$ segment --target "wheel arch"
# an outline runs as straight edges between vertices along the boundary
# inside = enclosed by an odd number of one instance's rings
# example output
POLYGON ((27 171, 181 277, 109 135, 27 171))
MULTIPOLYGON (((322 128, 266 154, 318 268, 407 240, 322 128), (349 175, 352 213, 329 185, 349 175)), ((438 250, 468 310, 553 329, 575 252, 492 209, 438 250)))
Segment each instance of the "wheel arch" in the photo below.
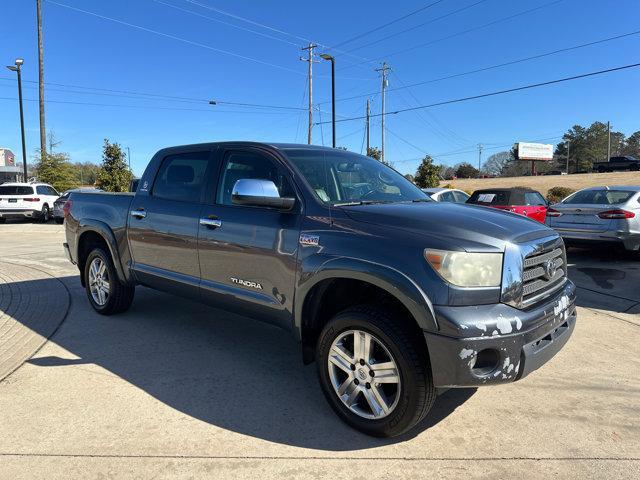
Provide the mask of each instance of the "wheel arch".
POLYGON ((432 304, 425 292, 412 280, 400 271, 391 267, 363 260, 343 257, 337 257, 321 263, 298 285, 294 310, 295 333, 302 346, 303 361, 310 364, 315 354, 315 343, 322 328, 327 321, 340 311, 360 303, 381 304, 397 313, 398 317, 409 322, 409 326, 417 331, 437 331, 437 325, 432 304))
POLYGON ((80 271, 81 280, 83 287, 85 283, 83 273, 86 259, 93 248, 100 247, 106 248, 107 252, 111 255, 116 271, 119 280, 124 283, 129 283, 123 267, 119 253, 115 236, 113 232, 106 223, 96 220, 83 220, 79 227, 76 244, 76 255, 78 267, 80 271))

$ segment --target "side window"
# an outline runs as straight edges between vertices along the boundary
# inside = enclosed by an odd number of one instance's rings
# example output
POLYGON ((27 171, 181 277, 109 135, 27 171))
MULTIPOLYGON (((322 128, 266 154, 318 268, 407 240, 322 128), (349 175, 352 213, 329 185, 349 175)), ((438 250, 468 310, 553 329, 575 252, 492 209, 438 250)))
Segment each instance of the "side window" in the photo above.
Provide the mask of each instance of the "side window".
POLYGON ((38 185, 40 186, 36 186, 36 193, 40 195, 49 195, 49 193, 47 191, 47 187, 42 185, 38 185))
POLYGON ((228 153, 225 159, 223 170, 220 177, 219 186, 217 192, 217 203, 225 205, 232 205, 232 194, 233 188, 238 180, 243 179, 256 179, 269 180, 273 181, 277 188, 281 197, 293 197, 295 194, 284 172, 270 159, 258 153, 237 151, 228 153))
POLYGON ((152 195, 156 197, 172 200, 187 202, 199 202, 201 197, 201 193, 205 180, 209 157, 210 156, 208 151, 195 152, 178 154, 166 156, 161 165, 153 186, 152 195))
POLYGON ((445 191, 447 192, 443 192, 440 196, 440 201, 447 202, 454 202, 455 198, 454 200, 453 192, 445 191))
POLYGON ((465 203, 469 197, 465 194, 461 192, 454 191, 453 193, 454 197, 458 203, 465 203))
POLYGON ((546 201, 544 199, 539 193, 535 192, 525 192, 525 201, 526 205, 532 206, 546 205, 546 201))
POLYGON ((47 186, 48 195, 55 196, 59 196, 59 194, 53 187, 49 186, 47 186))

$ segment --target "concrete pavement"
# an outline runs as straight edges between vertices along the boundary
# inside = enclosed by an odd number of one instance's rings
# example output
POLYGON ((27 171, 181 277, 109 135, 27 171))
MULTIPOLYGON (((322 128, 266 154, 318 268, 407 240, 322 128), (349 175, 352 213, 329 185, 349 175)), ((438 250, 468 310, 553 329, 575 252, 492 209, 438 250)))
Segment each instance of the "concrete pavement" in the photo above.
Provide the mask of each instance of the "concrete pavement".
MULTIPOLYGON (((627 478, 640 477, 640 372, 638 315, 630 313, 626 302, 610 300, 618 290, 627 302, 640 302, 640 295, 626 285, 640 281, 636 259, 622 260, 613 267, 626 275, 603 274, 614 288, 590 284, 585 270, 575 275, 581 285, 578 325, 570 342, 551 362, 522 381, 511 385, 477 389, 451 390, 439 397, 433 410, 422 426, 404 437, 386 441, 363 436, 341 423, 323 400, 313 366, 303 367, 297 347, 285 333, 265 324, 139 287, 132 309, 119 317, 102 317, 91 311, 74 268, 62 258, 61 229, 42 238, 35 225, 33 233, 21 235, 21 242, 0 260, 42 269, 60 280, 71 297, 70 311, 56 334, 24 365, 0 383, 0 478, 204 478, 322 478, 326 477, 375 478, 627 478)), ((571 254, 571 277, 577 268, 611 268, 611 261, 585 258, 578 252, 571 254)), ((6 244, 7 236, 0 227, 0 244, 6 244)))

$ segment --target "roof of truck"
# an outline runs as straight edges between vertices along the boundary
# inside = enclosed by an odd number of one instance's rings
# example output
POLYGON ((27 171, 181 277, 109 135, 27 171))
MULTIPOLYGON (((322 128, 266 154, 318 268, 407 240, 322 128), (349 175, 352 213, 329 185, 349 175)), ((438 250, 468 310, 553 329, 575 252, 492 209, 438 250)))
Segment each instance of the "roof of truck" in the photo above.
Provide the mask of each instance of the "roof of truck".
POLYGON ((235 145, 271 147, 282 150, 295 149, 323 150, 334 151, 332 150, 344 151, 342 150, 324 146, 292 143, 268 142, 246 141, 221 141, 219 142, 208 142, 196 144, 177 145, 164 148, 161 150, 174 149, 182 149, 192 147, 205 147, 216 146, 235 145))

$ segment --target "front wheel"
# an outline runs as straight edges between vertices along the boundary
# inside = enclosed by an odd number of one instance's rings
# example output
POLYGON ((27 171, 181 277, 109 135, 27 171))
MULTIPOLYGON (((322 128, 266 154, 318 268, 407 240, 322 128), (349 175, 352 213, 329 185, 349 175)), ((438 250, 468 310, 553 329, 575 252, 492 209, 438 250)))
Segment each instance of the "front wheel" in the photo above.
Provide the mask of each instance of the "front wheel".
POLYGON ((96 312, 105 315, 110 315, 126 311, 130 306, 134 298, 135 287, 123 283, 118 279, 113 262, 110 255, 100 248, 95 248, 88 256, 85 264, 84 273, 84 279, 87 296, 92 306, 96 312))
POLYGON ((408 431, 425 417, 436 399, 426 347, 409 328, 400 323, 385 311, 373 306, 359 306, 344 310, 327 323, 320 335, 316 355, 317 368, 322 389, 331 407, 349 425, 369 435, 380 437, 393 437, 408 431))

